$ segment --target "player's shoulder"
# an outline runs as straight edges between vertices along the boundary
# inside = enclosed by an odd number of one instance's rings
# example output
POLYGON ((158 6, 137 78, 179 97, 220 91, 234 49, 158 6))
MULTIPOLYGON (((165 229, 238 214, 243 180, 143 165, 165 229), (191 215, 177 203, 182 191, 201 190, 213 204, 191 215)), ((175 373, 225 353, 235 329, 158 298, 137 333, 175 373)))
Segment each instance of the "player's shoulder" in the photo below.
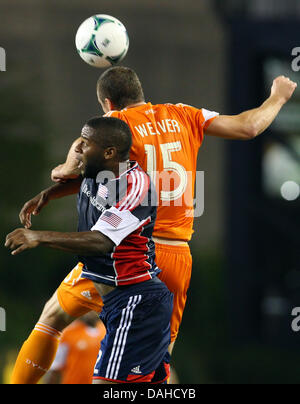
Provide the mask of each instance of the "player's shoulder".
POLYGON ((115 207, 120 210, 129 210, 131 211, 139 205, 141 201, 145 196, 150 189, 150 178, 148 174, 142 169, 136 161, 130 161, 131 167, 127 172, 122 175, 127 181, 120 181, 119 191, 119 195, 120 199, 115 207), (126 178, 124 175, 126 173, 126 178))
POLYGON ((121 113, 122 112, 117 110, 114 110, 110 111, 103 115, 105 117, 119 117, 121 113))
POLYGON ((137 162, 137 164, 134 168, 131 173, 132 175, 130 181, 131 183, 133 180, 132 188, 136 190, 135 192, 137 192, 141 201, 143 195, 144 198, 145 196, 147 192, 151 193, 153 192, 151 180, 149 174, 143 170, 143 169, 137 162))
POLYGON ((174 111, 174 115, 177 111, 177 115, 183 117, 187 118, 193 121, 197 118, 197 123, 199 120, 205 122, 209 120, 218 116, 219 114, 218 112, 206 109, 206 108, 201 107, 199 108, 188 104, 182 103, 177 103, 175 104, 165 104, 167 107, 174 111))
POLYGON ((149 176, 142 168, 138 163, 137 161, 131 161, 131 165, 132 165, 130 170, 128 170, 127 177, 128 184, 129 183, 133 183, 135 187, 139 188, 140 186, 141 188, 141 183, 137 182, 135 178, 139 178, 143 179, 143 185, 149 185, 148 182, 149 176))
POLYGON ((199 109, 191 105, 179 102, 177 103, 165 103, 157 104, 153 105, 153 109, 156 110, 161 110, 161 111, 165 110, 171 113, 173 112, 178 113, 184 114, 189 112, 192 111, 196 111, 199 109))
POLYGON ((181 108, 179 109, 186 108, 195 108, 194 106, 180 102, 175 103, 171 103, 167 102, 169 103, 158 104, 159 106, 163 106, 167 108, 176 108, 174 109, 181 108))

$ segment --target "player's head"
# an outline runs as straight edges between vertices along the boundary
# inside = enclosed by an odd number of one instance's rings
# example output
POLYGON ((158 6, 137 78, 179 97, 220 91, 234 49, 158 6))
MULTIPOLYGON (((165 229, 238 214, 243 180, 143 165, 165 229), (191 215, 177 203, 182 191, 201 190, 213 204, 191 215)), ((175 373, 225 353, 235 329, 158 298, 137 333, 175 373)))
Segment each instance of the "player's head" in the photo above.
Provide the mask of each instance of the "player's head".
POLYGON ((81 141, 75 150, 78 154, 78 158, 81 162, 82 176, 90 178, 96 178, 98 173, 105 170, 113 170, 113 168, 121 162, 128 160, 132 141, 132 136, 128 125, 123 121, 116 118, 100 117, 95 117, 86 122, 81 133, 81 141))
POLYGON ((119 66, 118 66, 107 69, 100 77, 97 83, 97 92, 98 100, 105 112, 110 111, 107 107, 107 100, 109 100, 113 106, 113 109, 120 110, 130 105, 135 104, 140 102, 144 102, 144 93, 139 79, 136 73, 130 68, 119 66))

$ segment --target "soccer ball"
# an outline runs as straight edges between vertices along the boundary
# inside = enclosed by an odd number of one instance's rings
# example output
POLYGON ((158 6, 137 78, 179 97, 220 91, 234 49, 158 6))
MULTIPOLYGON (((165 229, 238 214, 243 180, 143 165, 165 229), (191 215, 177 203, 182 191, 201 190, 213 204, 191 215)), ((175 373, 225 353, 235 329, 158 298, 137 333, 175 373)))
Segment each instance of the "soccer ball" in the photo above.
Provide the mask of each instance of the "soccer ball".
POLYGON ((104 68, 109 67, 118 63, 124 58, 128 50, 129 44, 129 38, 125 27, 117 18, 103 14, 98 14, 86 19, 78 28, 75 39, 76 48, 81 58, 87 63, 95 67, 104 68))

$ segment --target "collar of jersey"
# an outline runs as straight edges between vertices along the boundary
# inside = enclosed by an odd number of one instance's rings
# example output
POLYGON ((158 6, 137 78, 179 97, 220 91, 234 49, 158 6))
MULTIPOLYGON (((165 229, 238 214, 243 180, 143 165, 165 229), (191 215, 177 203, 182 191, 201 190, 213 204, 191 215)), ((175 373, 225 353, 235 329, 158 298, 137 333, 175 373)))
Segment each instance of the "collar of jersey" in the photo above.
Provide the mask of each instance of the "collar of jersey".
POLYGON ((126 111, 130 109, 135 109, 147 106, 151 105, 151 103, 149 102, 146 103, 145 101, 143 104, 135 106, 133 105, 134 106, 129 106, 122 109, 121 112, 124 111, 126 111))
POLYGON ((130 163, 131 167, 127 170, 125 171, 119 176, 115 178, 110 180, 111 181, 119 180, 123 175, 126 175, 131 171, 136 168, 137 168, 138 164, 136 161, 130 161, 130 163))

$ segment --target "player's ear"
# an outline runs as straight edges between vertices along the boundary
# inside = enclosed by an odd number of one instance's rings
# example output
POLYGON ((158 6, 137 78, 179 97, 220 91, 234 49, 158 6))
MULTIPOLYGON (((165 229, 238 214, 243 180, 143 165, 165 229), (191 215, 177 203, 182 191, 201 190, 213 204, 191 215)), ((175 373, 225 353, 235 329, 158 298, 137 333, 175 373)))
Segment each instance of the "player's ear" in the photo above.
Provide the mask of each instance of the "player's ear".
POLYGON ((112 111, 116 109, 113 103, 109 98, 105 98, 104 104, 105 102, 105 108, 106 108, 108 112, 112 111))
POLYGON ((105 160, 113 159, 117 157, 117 151, 116 147, 112 146, 111 146, 107 148, 106 148, 104 152, 104 156, 105 160))

